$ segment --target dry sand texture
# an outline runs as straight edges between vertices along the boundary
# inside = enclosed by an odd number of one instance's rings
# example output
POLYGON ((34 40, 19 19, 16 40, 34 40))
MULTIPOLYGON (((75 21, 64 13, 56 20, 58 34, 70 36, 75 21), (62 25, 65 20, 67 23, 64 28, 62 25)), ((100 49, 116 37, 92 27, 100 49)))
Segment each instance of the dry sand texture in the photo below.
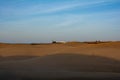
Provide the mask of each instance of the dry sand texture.
POLYGON ((81 80, 79 79, 86 80, 120 80, 120 42, 98 43, 100 44, 83 43, 69 42, 70 43, 60 44, 33 44, 35 45, 27 44, 5 44, 1 43, 0 46, 0 56, 1 54, 0 63, 0 79, 3 80, 38 80, 42 79, 51 80, 81 80))
POLYGON ((110 42, 108 43, 93 44, 79 43, 74 43, 58 44, 47 44, 35 45, 16 44, 12 45, 14 44, 0 44, 0 55, 3 56, 15 56, 19 55, 24 56, 42 56, 56 54, 68 53, 81 54, 88 55, 101 56, 115 59, 120 60, 120 42, 110 42))

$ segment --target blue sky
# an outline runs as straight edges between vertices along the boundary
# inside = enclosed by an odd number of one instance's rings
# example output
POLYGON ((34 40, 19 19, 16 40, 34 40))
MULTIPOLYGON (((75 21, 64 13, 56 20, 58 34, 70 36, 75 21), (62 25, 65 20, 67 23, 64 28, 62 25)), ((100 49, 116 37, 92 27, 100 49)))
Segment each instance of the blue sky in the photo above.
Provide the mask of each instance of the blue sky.
POLYGON ((41 42, 51 42, 52 40, 63 41, 86 41, 105 40, 120 40, 120 0, 0 0, 0 42, 24 43, 41 42))

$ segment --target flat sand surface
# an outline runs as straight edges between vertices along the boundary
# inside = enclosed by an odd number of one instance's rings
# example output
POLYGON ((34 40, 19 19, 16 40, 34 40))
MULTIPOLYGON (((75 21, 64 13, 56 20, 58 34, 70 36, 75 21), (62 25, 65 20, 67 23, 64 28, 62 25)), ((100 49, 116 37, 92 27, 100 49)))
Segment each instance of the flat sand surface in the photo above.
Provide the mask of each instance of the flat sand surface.
POLYGON ((70 43, 60 44, 6 44, 0 43, 0 80, 38 80, 42 79, 53 80, 81 80, 79 79, 86 80, 91 80, 89 79, 96 80, 120 80, 120 42, 112 42, 100 43, 96 44, 92 43, 88 44, 89 43, 82 43, 68 42, 70 43))
POLYGON ((93 44, 81 43, 74 43, 58 44, 47 44, 33 45, 25 44, 27 45, 23 44, 0 44, 0 55, 3 56, 19 56, 17 55, 22 56, 44 56, 49 55, 67 53, 82 54, 86 55, 99 56, 111 58, 118 60, 120 60, 120 42, 110 42, 106 43, 93 44))

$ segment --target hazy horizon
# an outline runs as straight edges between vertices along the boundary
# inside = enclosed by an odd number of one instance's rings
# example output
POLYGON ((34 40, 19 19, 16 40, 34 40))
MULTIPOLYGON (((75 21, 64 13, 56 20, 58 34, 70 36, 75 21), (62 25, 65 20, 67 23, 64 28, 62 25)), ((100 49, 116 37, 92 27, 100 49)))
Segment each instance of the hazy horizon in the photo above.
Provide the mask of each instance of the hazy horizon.
POLYGON ((120 39, 120 35, 119 37, 120 31, 120 16, 119 18, 120 12, 120 0, 1 0, 0 3, 0 42, 20 43, 40 43, 51 42, 52 40, 61 41, 93 41, 97 40, 110 41, 119 41, 120 39))

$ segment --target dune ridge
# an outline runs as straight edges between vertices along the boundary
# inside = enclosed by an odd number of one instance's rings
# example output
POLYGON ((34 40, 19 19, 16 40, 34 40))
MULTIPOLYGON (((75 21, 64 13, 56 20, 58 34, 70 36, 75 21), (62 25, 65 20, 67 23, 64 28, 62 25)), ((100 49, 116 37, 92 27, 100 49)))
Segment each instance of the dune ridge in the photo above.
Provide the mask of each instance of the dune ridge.
POLYGON ((0 56, 1 54, 0 61, 0 80, 42 80, 40 79, 49 80, 95 80, 120 80, 120 42, 116 42, 98 43, 97 44, 91 43, 92 44, 86 43, 74 43, 68 42, 70 43, 60 44, 33 44, 35 45, 27 44, 0 44, 0 56))

